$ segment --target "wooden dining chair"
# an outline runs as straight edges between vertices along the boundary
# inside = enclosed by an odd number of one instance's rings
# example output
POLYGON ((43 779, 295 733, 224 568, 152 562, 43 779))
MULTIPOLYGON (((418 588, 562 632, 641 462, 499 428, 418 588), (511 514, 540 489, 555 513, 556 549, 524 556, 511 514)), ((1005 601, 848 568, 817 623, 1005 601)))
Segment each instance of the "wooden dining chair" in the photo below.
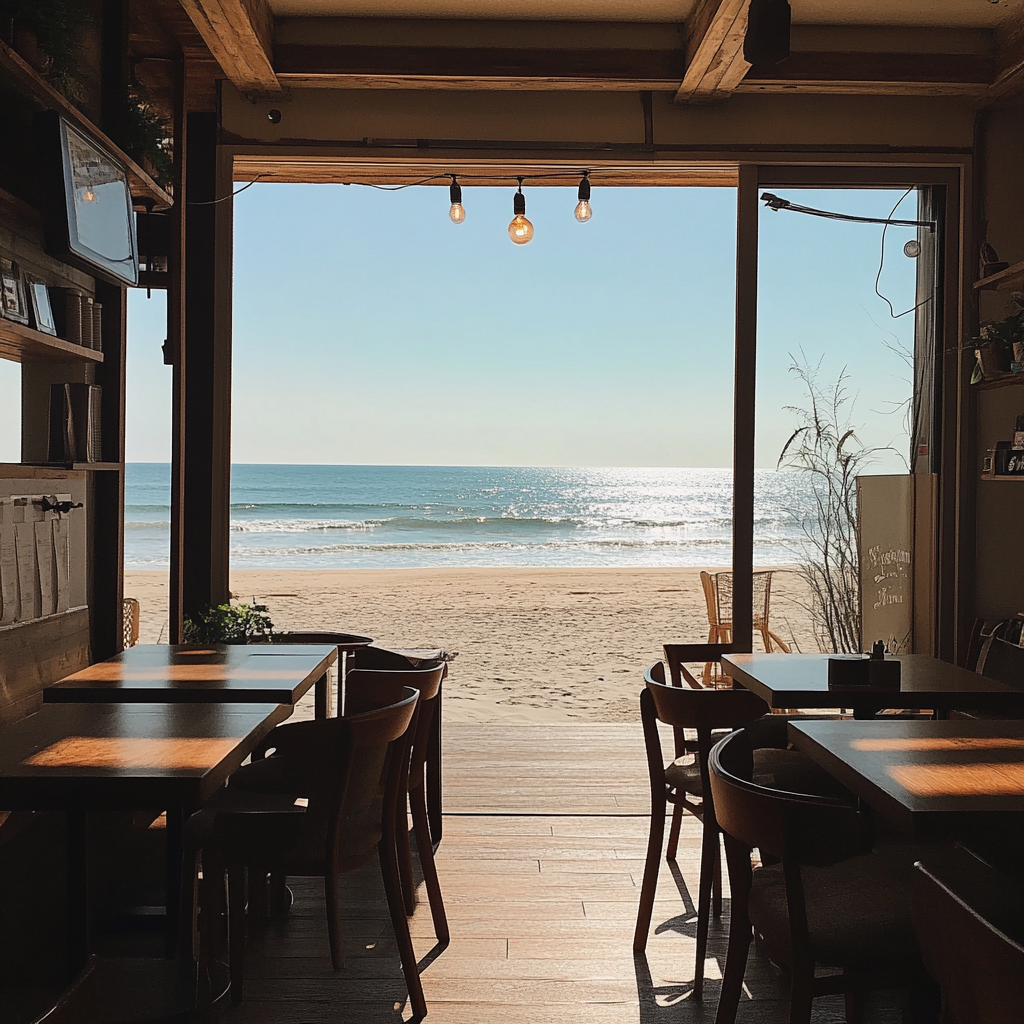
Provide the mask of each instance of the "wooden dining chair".
POLYGON ((126 649, 134 646, 138 643, 140 626, 140 604, 135 598, 125 597, 122 603, 122 621, 123 647, 126 649))
POLYGON ((765 955, 791 975, 790 1024, 809 1024, 815 996, 842 993, 847 996, 847 1022, 856 1024, 861 993, 868 988, 898 988, 921 983, 922 969, 911 919, 909 889, 916 852, 898 846, 872 853, 872 824, 851 795, 823 795, 789 790, 755 780, 753 769, 757 751, 786 746, 786 722, 770 715, 724 738, 711 750, 708 775, 718 824, 724 835, 731 893, 729 948, 715 1024, 734 1024, 740 999, 752 929, 759 935, 765 955), (754 870, 750 857, 755 847, 766 864, 754 870), (816 977, 818 966, 840 969, 842 973, 816 977))
POLYGON ((664 665, 659 661, 645 672, 645 689, 639 695, 651 789, 651 814, 650 831, 633 946, 636 953, 646 949, 661 862, 667 804, 674 805, 667 854, 668 860, 675 860, 683 810, 688 811, 702 822, 703 834, 697 906, 698 916, 694 998, 702 997, 704 963, 712 902, 716 916, 721 913, 721 888, 718 832, 707 786, 707 758, 713 744, 713 731, 723 727, 734 728, 767 713, 767 704, 747 690, 719 690, 666 685, 664 665), (659 721, 673 727, 675 738, 675 757, 666 767, 658 727, 659 721), (696 733, 696 741, 689 744, 680 738, 686 728, 696 733))
POLYGON ((434 858, 434 842, 429 825, 426 796, 426 780, 428 764, 432 751, 436 717, 441 714, 442 684, 447 675, 447 664, 442 661, 432 664, 426 663, 417 669, 397 670, 375 669, 355 669, 348 676, 346 713, 353 713, 358 707, 363 695, 371 695, 377 692, 379 682, 386 679, 390 685, 400 684, 416 687, 421 695, 412 732, 399 801, 396 829, 405 903, 408 915, 413 915, 416 902, 408 823, 406 816, 406 800, 413 822, 413 831, 437 940, 445 945, 449 940, 449 930, 434 858))
MULTIPOLYGON (((201 852, 203 867, 203 962, 208 964, 217 947, 214 923, 220 918, 224 870, 228 876, 228 922, 232 1000, 241 999, 244 952, 246 888, 243 872, 248 868, 250 897, 271 873, 324 876, 329 945, 334 970, 342 968, 339 874, 359 868, 376 853, 414 1016, 423 1017, 426 1009, 402 893, 396 834, 397 811, 408 743, 419 695, 412 687, 377 684, 377 708, 333 719, 288 723, 275 727, 254 752, 254 763, 238 771, 293 787, 290 793, 309 802, 301 818, 275 807, 272 814, 251 802, 262 794, 231 784, 213 804, 192 816, 185 830, 190 849, 201 852), (276 760, 287 765, 284 772, 264 768, 276 760)), ((187 880, 187 891, 194 894, 195 870, 187 880)))
POLYGON ((964 847, 940 851, 917 863, 912 888, 913 918, 925 964, 942 989, 943 1004, 957 1024, 1017 1024, 1024 1016, 1024 901, 1020 885, 999 872, 964 847))

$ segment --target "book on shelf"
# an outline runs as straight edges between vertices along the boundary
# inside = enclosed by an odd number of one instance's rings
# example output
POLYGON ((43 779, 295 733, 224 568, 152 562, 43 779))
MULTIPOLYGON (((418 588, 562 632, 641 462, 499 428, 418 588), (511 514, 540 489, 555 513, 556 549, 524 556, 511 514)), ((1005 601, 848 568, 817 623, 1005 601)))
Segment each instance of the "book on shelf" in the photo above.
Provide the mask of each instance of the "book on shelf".
POLYGON ((48 460, 54 462, 102 462, 101 416, 101 388, 97 385, 75 383, 51 384, 50 390, 49 445, 48 460))

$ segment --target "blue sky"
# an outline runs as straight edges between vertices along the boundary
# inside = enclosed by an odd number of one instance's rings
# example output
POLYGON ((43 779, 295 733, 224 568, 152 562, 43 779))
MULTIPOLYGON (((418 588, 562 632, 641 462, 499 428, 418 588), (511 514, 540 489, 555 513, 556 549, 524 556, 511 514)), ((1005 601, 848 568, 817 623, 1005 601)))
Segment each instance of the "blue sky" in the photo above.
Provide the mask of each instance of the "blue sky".
MULTIPOLYGON (((582 226, 574 221, 575 189, 524 186, 536 236, 528 246, 513 246, 506 235, 514 187, 464 188, 465 224, 450 224, 446 187, 387 192, 355 186, 255 185, 235 200, 234 462, 526 465, 725 466, 731 461, 731 415, 735 198, 733 189, 603 188, 595 174, 592 221, 582 226)), ((794 419, 783 407, 801 402, 801 394, 788 371, 791 353, 823 358, 825 380, 848 366, 858 398, 853 418, 870 444, 888 443, 902 422, 881 412, 908 395, 907 369, 882 344, 912 339, 913 315, 894 321, 873 291, 881 229, 764 210, 762 217, 758 381, 758 465, 773 466, 794 419)), ((165 335, 163 296, 129 295, 128 461, 169 460, 170 368, 163 365, 159 346, 165 335)), ((804 204, 885 217, 901 193, 774 190, 804 204)), ((913 304, 914 264, 901 251, 912 230, 890 228, 881 287, 900 311, 913 304)), ((0 362, 0 433, 9 448, 16 369, 0 362)), ((914 217, 913 195, 897 215, 914 217)))

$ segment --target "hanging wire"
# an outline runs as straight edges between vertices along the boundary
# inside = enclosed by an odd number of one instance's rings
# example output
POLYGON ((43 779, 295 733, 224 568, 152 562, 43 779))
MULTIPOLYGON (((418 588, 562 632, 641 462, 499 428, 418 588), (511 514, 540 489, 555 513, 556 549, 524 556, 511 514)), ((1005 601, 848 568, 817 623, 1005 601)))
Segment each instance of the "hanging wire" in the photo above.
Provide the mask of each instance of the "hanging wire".
POLYGON ((909 196, 916 186, 910 186, 897 202, 891 212, 890 217, 886 219, 881 235, 880 246, 880 261, 874 284, 875 294, 886 303, 891 319, 898 319, 916 310, 932 300, 934 293, 901 313, 897 315, 890 300, 879 291, 879 283, 884 268, 885 252, 885 241, 886 233, 890 224, 903 224, 920 226, 929 225, 934 229, 934 222, 909 222, 893 221, 892 216, 905 199, 909 196))
POLYGON ((208 201, 187 201, 186 205, 193 206, 215 205, 232 199, 258 182, 264 176, 260 173, 251 181, 228 195, 216 200, 208 201))

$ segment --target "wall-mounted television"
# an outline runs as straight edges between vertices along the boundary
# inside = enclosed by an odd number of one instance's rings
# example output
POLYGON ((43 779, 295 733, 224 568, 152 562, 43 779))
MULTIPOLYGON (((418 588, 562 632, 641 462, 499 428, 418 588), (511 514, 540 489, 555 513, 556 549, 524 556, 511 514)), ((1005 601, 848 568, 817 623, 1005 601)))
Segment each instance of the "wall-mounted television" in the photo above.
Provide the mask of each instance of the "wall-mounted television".
POLYGON ((137 285, 139 261, 131 193, 126 167, 102 146, 53 111, 38 115, 36 124, 37 148, 41 161, 42 180, 46 191, 43 204, 46 222, 47 249, 53 256, 86 272, 117 284, 137 285))

